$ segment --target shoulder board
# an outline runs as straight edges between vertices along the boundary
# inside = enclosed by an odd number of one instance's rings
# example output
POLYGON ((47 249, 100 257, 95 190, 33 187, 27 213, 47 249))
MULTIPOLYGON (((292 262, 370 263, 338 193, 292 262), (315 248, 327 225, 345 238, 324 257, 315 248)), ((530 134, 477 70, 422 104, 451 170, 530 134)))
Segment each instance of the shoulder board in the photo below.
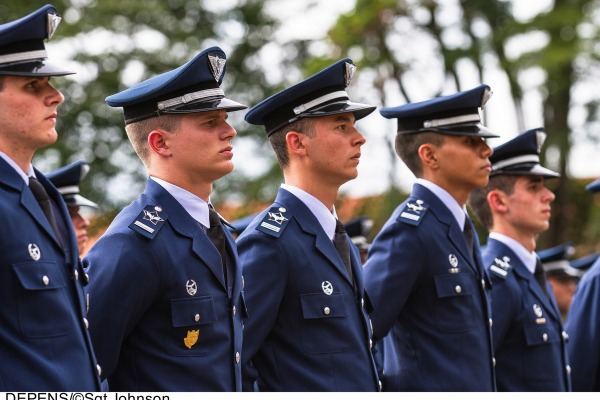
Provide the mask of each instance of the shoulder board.
POLYGON ((162 207, 153 205, 147 205, 129 226, 129 228, 150 239, 153 239, 168 218, 167 214, 162 209, 162 207))
POLYGON ((409 200, 400 214, 396 220, 411 225, 418 226, 426 213, 428 209, 428 205, 422 200, 418 199, 413 201, 409 200))
POLYGON ((505 256, 501 258, 495 258, 493 264, 489 268, 490 273, 502 279, 507 279, 508 275, 512 271, 512 267, 510 264, 510 257, 505 256))
POLYGON ((276 237, 280 236, 292 217, 291 213, 287 211, 284 207, 272 207, 265 215, 261 222, 257 225, 256 230, 260 231, 266 234, 276 237))

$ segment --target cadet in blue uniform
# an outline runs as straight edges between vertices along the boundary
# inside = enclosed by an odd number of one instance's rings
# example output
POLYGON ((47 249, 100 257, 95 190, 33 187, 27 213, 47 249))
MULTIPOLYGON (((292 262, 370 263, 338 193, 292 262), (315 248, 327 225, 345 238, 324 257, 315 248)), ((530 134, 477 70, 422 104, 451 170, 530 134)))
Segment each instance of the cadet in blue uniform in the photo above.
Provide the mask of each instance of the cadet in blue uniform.
POLYGON ((583 276, 584 270, 571 266, 570 260, 575 253, 575 247, 571 241, 557 246, 542 250, 537 252, 541 262, 549 284, 550 284, 558 309, 561 314, 563 326, 567 319, 569 308, 579 280, 583 276))
POLYGON ((102 378, 107 379, 111 391, 241 391, 241 370, 242 318, 245 314, 241 291, 243 285, 234 241, 209 201, 214 181, 232 171, 233 142, 236 132, 227 122, 227 112, 245 109, 244 105, 226 98, 220 86, 225 75, 226 55, 219 47, 212 47, 203 51, 183 66, 140 83, 120 93, 107 97, 106 102, 113 107, 123 107, 127 134, 149 175, 145 191, 119 214, 105 233, 88 252, 84 262, 94 283, 90 285, 90 320, 94 320, 91 334, 102 369, 102 378))
POLYGON ((98 205, 80 194, 79 184, 89 171, 89 165, 84 161, 80 160, 66 166, 62 167, 47 174, 47 178, 52 182, 60 193, 67 206, 73 228, 74 229, 80 255, 82 255, 89 238, 87 230, 90 224, 89 220, 82 214, 80 208, 83 207, 90 209, 98 209, 98 205))
POLYGON ((337 220, 334 205, 341 185, 357 176, 361 146, 366 140, 355 127, 355 121, 370 114, 376 107, 351 102, 345 90, 349 84, 355 67, 350 59, 343 59, 305 80, 266 99, 249 110, 245 120, 252 124, 264 125, 281 167, 285 178, 273 205, 258 215, 237 240, 245 281, 245 296, 250 314, 244 333, 244 390, 277 391, 375 391, 379 389, 379 382, 371 350, 371 330, 368 317, 369 306, 365 294, 359 253, 337 220))
POLYGON ((410 197, 396 209, 372 243, 365 266, 366 287, 374 306, 373 320, 374 337, 383 339, 384 359, 384 391, 494 391, 494 382, 489 295, 489 277, 482 264, 477 237, 464 206, 471 190, 486 186, 491 168, 488 158, 493 152, 483 139, 496 136, 481 124, 479 108, 484 106, 491 94, 489 86, 482 85, 471 90, 418 103, 413 103, 393 108, 385 108, 380 111, 385 118, 397 118, 396 152, 418 178, 410 197), (463 228, 470 232, 471 248, 463 234, 463 228))
POLYGON ((0 25, 0 212, 3 218, 0 233, 0 386, 1 392, 96 391, 100 389, 96 363, 88 333, 83 288, 85 276, 78 260, 77 244, 65 205, 59 193, 45 177, 30 164, 36 150, 55 143, 57 137, 56 126, 57 109, 65 97, 49 83, 50 76, 68 75, 72 73, 48 62, 44 41, 52 36, 60 20, 54 7, 47 5, 21 19, 0 25))
MULTIPOLYGON (((572 383, 574 391, 600 391, 600 259, 596 259, 594 263, 586 272, 578 284, 569 312, 566 326, 566 330, 569 335, 568 349, 572 367, 572 383)), ((593 193, 600 192, 600 179, 586 186, 587 190, 593 193)))
POLYGON ((530 130, 495 148, 491 158, 492 170, 489 184, 484 188, 472 192, 469 203, 489 232, 489 239, 483 254, 484 263, 489 269, 493 281, 492 308, 494 319, 493 331, 497 385, 499 391, 570 391, 569 367, 566 352, 566 334, 563 330, 561 316, 535 250, 537 236, 548 229, 552 202, 556 196, 545 186, 545 179, 558 178, 558 174, 540 165, 539 152, 546 136, 542 128, 530 130))

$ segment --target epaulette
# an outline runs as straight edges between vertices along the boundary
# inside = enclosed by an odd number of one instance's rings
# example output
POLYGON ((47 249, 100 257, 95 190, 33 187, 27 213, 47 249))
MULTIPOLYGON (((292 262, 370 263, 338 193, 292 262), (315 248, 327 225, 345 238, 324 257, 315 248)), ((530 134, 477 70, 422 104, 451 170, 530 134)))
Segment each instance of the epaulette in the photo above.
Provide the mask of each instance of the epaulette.
POLYGON ((153 205, 147 205, 129 226, 133 230, 152 240, 168 218, 167 214, 163 212, 162 207, 153 205))
POLYGON ((411 225, 418 226, 426 213, 428 209, 428 205, 422 200, 418 199, 413 202, 408 201, 397 219, 397 221, 406 223, 411 225))
POLYGON ((496 258, 494 259, 494 263, 489 267, 489 271, 500 278, 505 279, 509 276, 508 275, 512 269, 512 267, 510 264, 510 258, 505 255, 502 259, 496 258))
POLYGON ((256 230, 260 231, 264 233, 275 237, 279 237, 289 222, 291 218, 291 214, 283 207, 272 207, 265 215, 261 222, 257 225, 256 230))

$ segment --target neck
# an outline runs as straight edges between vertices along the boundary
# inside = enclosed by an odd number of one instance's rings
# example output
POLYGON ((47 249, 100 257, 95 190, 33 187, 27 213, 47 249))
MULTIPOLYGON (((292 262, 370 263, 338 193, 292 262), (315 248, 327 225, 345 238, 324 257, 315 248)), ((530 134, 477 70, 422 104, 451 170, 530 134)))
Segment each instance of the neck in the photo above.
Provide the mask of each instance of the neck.
POLYGON ((338 195, 339 186, 328 186, 324 184, 318 179, 313 179, 307 178, 301 174, 294 174, 284 170, 284 177, 285 183, 296 187, 312 195, 324 204, 328 210, 333 210, 334 205, 338 195))
POLYGON ((507 226, 502 224, 494 224, 494 227, 490 231, 496 232, 502 234, 515 240, 525 247, 524 248, 531 252, 535 251, 536 247, 536 239, 537 235, 520 231, 511 226, 507 226))

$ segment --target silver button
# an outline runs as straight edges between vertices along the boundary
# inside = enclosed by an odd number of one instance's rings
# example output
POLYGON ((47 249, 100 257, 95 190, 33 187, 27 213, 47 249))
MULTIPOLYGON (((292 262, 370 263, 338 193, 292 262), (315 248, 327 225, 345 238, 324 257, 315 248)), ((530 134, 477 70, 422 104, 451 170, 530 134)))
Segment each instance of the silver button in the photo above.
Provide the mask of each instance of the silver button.
POLYGON ((48 276, 44 275, 42 278, 42 280, 43 284, 47 286, 49 284, 49 280, 48 276))
POLYGON ((462 289, 460 285, 457 285, 455 288, 455 292, 458 294, 460 294, 462 291, 462 289))
POLYGON ((494 356, 492 359, 492 364, 495 369, 496 364, 496 360, 494 356))
POLYGON ((239 352, 236 352, 235 356, 235 360, 236 364, 239 364, 240 362, 241 357, 239 352))
POLYGON ((567 342, 569 338, 569 336, 566 331, 562 331, 562 336, 564 341, 567 342))
POLYGON ((89 323, 87 319, 85 318, 83 318, 83 321, 86 329, 90 328, 89 327, 89 323))
POLYGON ((102 371, 101 367, 98 363, 97 366, 96 365, 98 375, 100 376, 102 371))
POLYGON ((323 312, 325 315, 329 315, 331 310, 330 309, 329 307, 325 307, 323 310, 323 312))
POLYGON ((567 365, 566 367, 566 371, 569 376, 571 373, 571 369, 570 365, 567 365))
POLYGON ((369 345, 371 349, 373 347, 373 343, 372 339, 369 339, 369 345))
POLYGON ((489 318, 489 327, 491 328, 493 326, 493 322, 492 318, 489 318))
POLYGON ((483 278, 481 281, 482 288, 485 289, 486 286, 485 281, 483 278))
POLYGON ((195 314, 194 318, 195 322, 198 322, 200 319, 200 314, 195 314))
POLYGON ((379 391, 382 391, 382 384, 381 380, 378 381, 379 391))
POLYGON ((234 317, 236 314, 236 307, 235 304, 232 308, 232 313, 234 317))
POLYGON ((543 341, 546 342, 547 342, 548 338, 547 332, 546 334, 545 332, 542 336, 543 341))
POLYGON ((365 302, 364 298, 361 298, 361 307, 364 308, 365 302))
POLYGON ((77 270, 74 270, 74 272, 73 276, 75 281, 77 281, 79 279, 79 275, 77 270))

